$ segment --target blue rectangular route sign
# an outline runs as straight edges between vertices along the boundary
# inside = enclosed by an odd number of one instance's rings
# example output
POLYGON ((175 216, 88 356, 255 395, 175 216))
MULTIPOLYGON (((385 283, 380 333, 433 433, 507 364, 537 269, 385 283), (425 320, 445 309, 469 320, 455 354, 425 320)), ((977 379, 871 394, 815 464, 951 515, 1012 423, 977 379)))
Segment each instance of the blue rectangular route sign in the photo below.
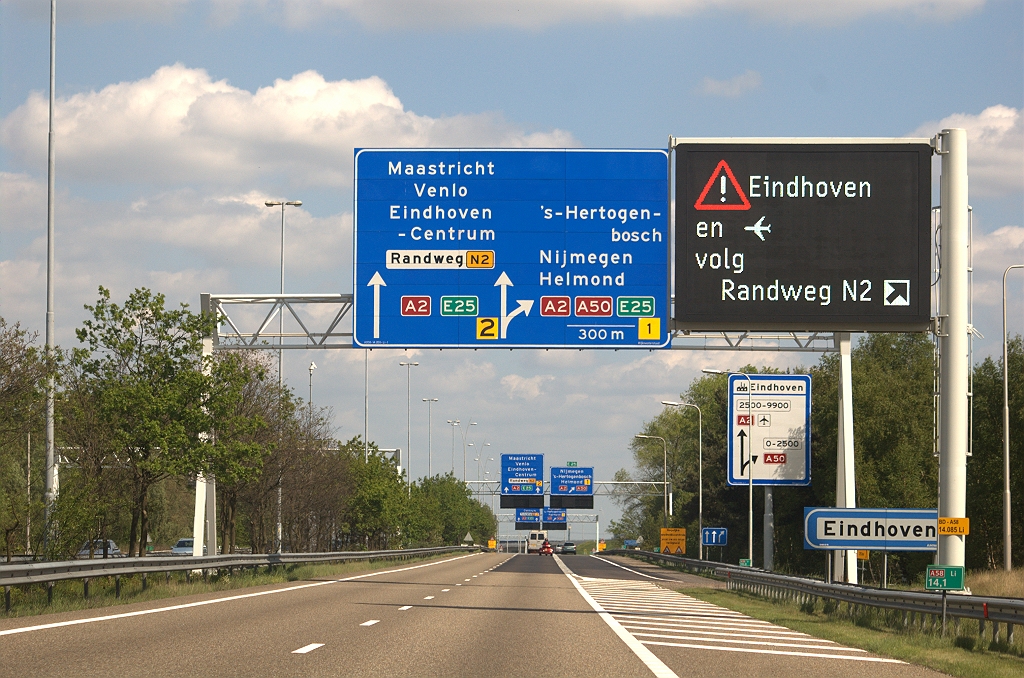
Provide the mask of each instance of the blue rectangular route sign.
POLYGON ((531 522, 536 523, 541 523, 541 517, 542 509, 536 508, 515 508, 515 523, 527 523, 531 522))
POLYGON ((357 149, 355 153, 353 343, 363 347, 584 348, 659 348, 669 345, 669 161, 665 150, 516 149, 357 149))
POLYGON ((543 454, 501 454, 501 495, 543 495, 543 454))
POLYGON ((542 510, 543 523, 567 523, 567 513, 565 509, 557 509, 544 507, 542 510))
POLYGON ((727 528, 721 527, 704 527, 701 534, 703 546, 726 546, 728 542, 728 532, 727 528))
POLYGON ((573 494, 592 495, 594 491, 593 481, 594 473, 593 467, 550 467, 550 495, 569 495, 573 494))

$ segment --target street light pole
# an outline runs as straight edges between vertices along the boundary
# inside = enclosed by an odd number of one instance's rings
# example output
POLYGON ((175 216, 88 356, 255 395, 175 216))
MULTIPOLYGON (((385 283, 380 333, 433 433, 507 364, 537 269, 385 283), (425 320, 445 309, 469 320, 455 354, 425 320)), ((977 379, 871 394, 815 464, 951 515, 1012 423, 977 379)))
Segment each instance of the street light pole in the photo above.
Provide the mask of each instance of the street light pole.
POLYGON ((466 482, 467 478, 467 444, 466 442, 470 426, 476 426, 477 422, 470 422, 467 427, 462 427, 462 438, 464 453, 464 466, 463 481, 466 482))
POLYGON ((667 467, 667 442, 663 437, 650 435, 637 434, 635 437, 645 439, 657 439, 662 441, 664 450, 663 485, 663 504, 664 502, 663 526, 667 527, 668 518, 667 467))
POLYGON ((422 401, 428 403, 428 471, 427 478, 432 477, 432 403, 438 402, 438 398, 423 398, 422 401))
POLYGON ((312 381, 313 371, 318 368, 312 360, 309 367, 309 397, 308 401, 310 424, 312 420, 312 381))
MULTIPOLYGON (((753 512, 753 466, 754 460, 752 446, 751 428, 752 422, 751 396, 752 390, 752 381, 747 373, 717 370, 706 368, 701 371, 707 374, 721 374, 743 376, 748 380, 747 398, 748 402, 747 415, 747 444, 751 446, 747 453, 748 459, 748 553, 749 564, 753 568, 753 527, 754 523, 753 512)), ((741 456, 741 475, 743 465, 741 456)), ((731 388, 727 379, 727 388, 731 388)))
MULTIPOLYGON (((285 272, 284 264, 285 250, 285 206, 302 206, 302 201, 265 201, 265 207, 272 207, 281 206, 281 234, 280 257, 280 295, 284 296, 285 272)), ((278 341, 279 345, 278 358, 279 380, 279 387, 283 394, 283 344, 283 324, 284 310, 283 299, 279 299, 278 305, 279 309, 279 336, 278 341)), ((277 493, 277 524, 276 528, 278 547, 276 552, 281 553, 282 543, 282 480, 279 473, 277 493)))
POLYGON ((455 468, 455 427, 460 425, 460 420, 447 420, 447 424, 449 424, 452 428, 452 437, 451 458, 452 462, 451 467, 451 472, 454 478, 455 468))
MULTIPOLYGON (((420 365, 418 362, 412 362, 404 361, 399 364, 407 368, 407 437, 406 460, 406 471, 409 482, 407 484, 411 483, 411 474, 410 470, 411 464, 411 367, 420 365)), ((399 465, 401 465, 401 459, 399 459, 399 465)))
POLYGON ((1010 482, 1010 442, 1008 388, 1008 359, 1006 285, 1007 275, 1011 269, 1024 269, 1024 264, 1009 265, 1004 272, 1002 282, 1002 322, 1003 356, 1003 394, 1004 398, 1003 417, 1004 487, 1003 497, 1004 501, 1003 529, 1004 543, 1004 569, 1008 572, 1012 570, 1011 538, 1011 505, 1010 482))
POLYGON ((703 505, 703 494, 702 471, 703 467, 702 458, 702 412, 700 407, 692 403, 684 403, 669 401, 661 401, 664 405, 684 408, 688 407, 693 408, 698 412, 699 425, 698 438, 698 496, 699 500, 698 517, 698 530, 700 537, 698 541, 698 556, 701 561, 703 558, 703 535, 702 531, 703 525, 702 517, 703 505))
MULTIPOLYGON (((47 263, 45 337, 45 348, 47 357, 52 359, 55 349, 55 292, 54 288, 55 258, 55 137, 54 128, 55 80, 56 0, 51 0, 50 15, 50 63, 48 145, 47 229, 47 263)), ((55 380, 51 374, 47 377, 45 397, 45 421, 46 450, 45 454, 44 547, 49 542, 53 505, 59 493, 59 474, 55 450, 55 380)))

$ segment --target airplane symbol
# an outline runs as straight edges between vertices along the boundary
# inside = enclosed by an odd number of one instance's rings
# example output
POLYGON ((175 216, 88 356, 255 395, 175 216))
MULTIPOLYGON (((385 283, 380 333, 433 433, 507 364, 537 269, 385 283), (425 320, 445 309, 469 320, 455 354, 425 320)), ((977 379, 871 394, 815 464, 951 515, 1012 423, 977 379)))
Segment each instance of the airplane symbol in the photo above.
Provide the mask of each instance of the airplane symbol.
POLYGON ((760 238, 761 241, 765 241, 764 232, 771 233, 771 223, 766 226, 762 226, 763 221, 765 220, 766 216, 762 216, 754 225, 745 227, 744 230, 754 232, 756 236, 760 238))

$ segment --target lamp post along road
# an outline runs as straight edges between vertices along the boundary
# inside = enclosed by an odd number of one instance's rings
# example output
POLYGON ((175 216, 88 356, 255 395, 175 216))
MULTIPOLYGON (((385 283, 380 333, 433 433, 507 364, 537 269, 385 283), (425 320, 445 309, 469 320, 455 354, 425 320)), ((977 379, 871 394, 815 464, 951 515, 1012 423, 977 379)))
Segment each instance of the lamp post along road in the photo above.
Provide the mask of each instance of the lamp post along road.
MULTIPOLYGON (((471 422, 466 426, 462 428, 462 438, 464 454, 464 466, 463 481, 466 482, 467 478, 467 438, 470 426, 476 426, 477 422, 471 422)), ((458 419, 454 425, 459 425, 458 419)))
POLYGON ((702 455, 702 411, 700 407, 692 403, 683 403, 671 401, 661 401, 664 405, 683 408, 694 408, 698 413, 698 420, 699 424, 698 437, 698 534, 702 536, 698 540, 698 558, 703 561, 703 543, 702 532, 703 522, 702 518, 703 508, 703 491, 702 472, 703 468, 702 455))
POLYGON ((668 494, 667 490, 668 486, 667 479, 667 443, 664 437, 650 435, 638 434, 634 437, 644 439, 655 439, 660 440, 663 444, 664 459, 663 466, 663 526, 667 528, 668 516, 668 494))
MULTIPOLYGON (((406 472, 408 481, 409 491, 411 493, 411 395, 411 367, 420 365, 418 362, 403 361, 398 364, 407 368, 407 437, 406 460, 406 472)), ((399 458, 399 464, 401 467, 401 459, 399 458)))
MULTIPOLYGON (((50 0, 50 48, 48 142, 47 228, 47 261, 45 339, 45 350, 48 357, 52 357, 55 349, 54 290, 55 246, 55 139, 54 128, 55 82, 56 0, 50 0)), ((59 492, 59 476, 56 464, 54 431, 55 421, 55 379, 49 375, 46 382, 45 405, 45 423, 46 449, 45 453, 44 546, 49 542, 53 504, 59 492)))
MULTIPOLYGON (((755 460, 752 449, 748 449, 747 455, 748 497, 748 558, 753 568, 753 531, 754 527, 753 508, 753 465, 755 460)), ((736 375, 745 377, 748 382, 747 397, 748 404, 747 411, 748 415, 746 436, 749 445, 752 439, 751 435, 752 413, 751 403, 752 383, 750 376, 744 373, 705 368, 701 371, 707 374, 724 374, 729 376, 736 375)), ((727 390, 732 388, 727 378, 727 390)), ((743 469, 743 462, 741 456, 741 476, 743 469)))
POLYGON ((309 367, 309 395, 308 404, 309 410, 310 424, 312 421, 312 379, 314 370, 318 368, 312 360, 309 367))
POLYGON ((1008 272, 1013 269, 1024 269, 1024 264, 1009 265, 1004 272, 1002 280, 1002 312, 1003 368, 1003 460, 1004 470, 1003 516, 1004 558, 1004 569, 1008 572, 1012 570, 1011 539, 1011 503, 1010 480, 1010 439, 1008 389, 1008 361, 1006 283, 1008 272))
POLYGON ((455 470, 455 427, 460 424, 460 420, 447 420, 446 424, 449 424, 452 428, 452 435, 451 458, 451 472, 454 477, 455 470))

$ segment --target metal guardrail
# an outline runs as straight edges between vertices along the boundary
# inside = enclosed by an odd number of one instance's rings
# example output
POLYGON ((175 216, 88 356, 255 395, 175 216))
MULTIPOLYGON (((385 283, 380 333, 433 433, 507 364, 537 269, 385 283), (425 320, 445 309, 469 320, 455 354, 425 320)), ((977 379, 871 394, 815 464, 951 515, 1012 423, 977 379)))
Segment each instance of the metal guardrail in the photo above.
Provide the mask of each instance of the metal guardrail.
POLYGON ((0 564, 0 584, 8 591, 11 586, 30 584, 46 584, 59 581, 96 578, 110 576, 116 577, 175 571, 215 570, 233 568, 367 560, 400 560, 442 554, 478 551, 480 547, 453 546, 379 551, 263 554, 233 554, 209 556, 157 556, 126 558, 99 558, 64 561, 0 564))
MULTIPOLYGON (((748 591, 768 597, 793 599, 802 602, 819 598, 843 602, 851 606, 865 606, 902 611, 907 614, 931 615, 980 620, 984 630, 984 621, 1014 625, 1024 624, 1024 599, 1007 598, 884 589, 848 584, 831 584, 808 578, 771 573, 761 570, 652 552, 629 550, 612 550, 604 553, 634 557, 678 565, 702 574, 712 574, 729 582, 729 587, 748 591)), ((1007 637, 1012 639, 1012 626, 1007 626, 1007 637)))

